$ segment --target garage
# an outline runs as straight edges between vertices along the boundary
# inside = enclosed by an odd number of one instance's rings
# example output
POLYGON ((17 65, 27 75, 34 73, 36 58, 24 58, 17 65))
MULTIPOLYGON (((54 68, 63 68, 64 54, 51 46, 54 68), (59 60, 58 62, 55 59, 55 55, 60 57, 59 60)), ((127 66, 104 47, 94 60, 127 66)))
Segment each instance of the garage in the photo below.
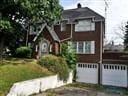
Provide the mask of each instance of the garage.
POLYGON ((109 85, 123 87, 127 87, 127 65, 115 64, 103 64, 102 67, 102 84, 105 85, 109 85))
POLYGON ((79 82, 88 83, 97 84, 98 82, 98 64, 90 64, 82 63, 78 63, 77 66, 77 80, 75 80, 79 82))

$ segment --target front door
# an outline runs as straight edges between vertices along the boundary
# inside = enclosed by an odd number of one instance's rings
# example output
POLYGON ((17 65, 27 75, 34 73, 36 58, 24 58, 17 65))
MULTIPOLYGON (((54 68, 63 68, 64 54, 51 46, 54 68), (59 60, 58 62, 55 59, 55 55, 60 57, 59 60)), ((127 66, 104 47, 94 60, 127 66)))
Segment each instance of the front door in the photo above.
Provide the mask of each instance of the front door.
POLYGON ((42 42, 41 40, 40 47, 40 56, 41 56, 45 55, 49 53, 49 46, 48 41, 44 40, 42 42))

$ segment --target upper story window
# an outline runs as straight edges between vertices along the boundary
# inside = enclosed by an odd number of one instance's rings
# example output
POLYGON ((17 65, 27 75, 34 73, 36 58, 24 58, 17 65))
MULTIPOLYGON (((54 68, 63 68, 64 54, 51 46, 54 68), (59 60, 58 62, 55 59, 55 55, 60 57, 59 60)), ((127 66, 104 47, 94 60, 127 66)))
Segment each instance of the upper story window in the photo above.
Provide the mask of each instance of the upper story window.
POLYGON ((76 32, 81 31, 79 32, 90 31, 94 31, 95 29, 95 23, 91 21, 93 20, 90 19, 88 20, 78 20, 76 25, 75 23, 75 30, 76 32))
POLYGON ((95 54, 95 42, 93 41, 77 41, 79 42, 74 42, 72 43, 73 47, 76 51, 76 53, 81 54, 95 54))
POLYGON ((66 25, 68 21, 66 20, 65 20, 61 22, 61 31, 66 31, 66 25))

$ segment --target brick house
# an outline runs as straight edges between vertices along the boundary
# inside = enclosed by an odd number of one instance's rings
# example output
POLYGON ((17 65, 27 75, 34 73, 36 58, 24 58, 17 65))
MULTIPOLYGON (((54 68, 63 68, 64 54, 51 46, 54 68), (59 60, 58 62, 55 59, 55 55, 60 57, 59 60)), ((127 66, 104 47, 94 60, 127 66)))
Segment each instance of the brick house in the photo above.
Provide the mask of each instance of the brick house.
POLYGON ((101 57, 102 53, 102 49, 104 33, 104 27, 105 21, 104 17, 103 17, 87 7, 81 8, 80 4, 79 6, 78 4, 78 8, 74 9, 64 10, 63 15, 63 20, 54 25, 53 28, 49 27, 48 25, 39 23, 35 25, 35 28, 33 27, 34 25, 30 26, 29 41, 28 45, 32 45, 32 42, 36 42, 35 51, 38 51, 39 53, 40 46, 39 42, 43 42, 42 41, 49 43, 48 46, 47 50, 43 50, 48 52, 45 53, 47 53, 51 52, 56 53, 60 51, 59 45, 60 46, 62 42, 71 41, 69 40, 73 41, 74 48, 75 48, 79 58, 78 61, 79 62, 96 63, 100 62, 101 57), (43 40, 41 41, 41 37, 43 40), (84 58, 89 57, 86 59, 84 58), (42 38, 43 37, 45 38, 42 38))
MULTIPOLYGON (((31 25, 30 28, 28 40, 28 46, 31 46, 33 49, 33 55, 36 59, 46 54, 52 53, 55 54, 59 54, 61 50, 61 44, 65 42, 67 42, 72 43, 73 47, 76 51, 77 56, 78 54, 78 59, 76 67, 77 69, 77 81, 79 82, 83 82, 87 83, 111 85, 116 84, 114 85, 126 87, 128 86, 126 84, 128 79, 124 80, 124 83, 119 83, 123 85, 121 85, 113 83, 115 79, 111 79, 111 75, 112 69, 108 70, 104 69, 104 65, 107 63, 103 64, 102 65, 103 53, 103 43, 105 35, 105 18, 94 11, 87 7, 83 7, 79 4, 78 3, 77 8, 73 9, 64 10, 63 13, 63 20, 60 21, 56 23, 51 27, 50 27, 46 24, 38 23, 35 25, 31 25), (108 78, 107 79, 105 78, 104 80, 104 76, 108 78), (105 80, 109 80, 107 82, 107 84, 105 80), (106 76, 104 75, 107 74, 106 76)), ((121 70, 114 71, 114 76, 116 76, 118 72, 116 71, 119 71, 120 75, 119 77, 122 76, 121 74, 125 74, 124 78, 127 78, 127 68, 126 69, 125 71, 121 70)), ((117 78, 117 83, 122 82, 120 81, 122 80, 117 78)), ((128 67, 124 65, 120 65, 123 66, 128 67)), ((107 58, 104 55, 105 59, 107 58)))
MULTIPOLYGON (((79 5, 78 3, 77 8, 73 9, 65 10, 63 12, 63 20, 59 22, 56 23, 52 28, 45 24, 39 23, 38 23, 35 25, 30 26, 29 41, 28 45, 29 45, 33 46, 35 53, 34 51, 34 55, 37 58, 45 54, 47 54, 50 52, 57 54, 60 52, 60 47, 63 42, 67 42, 72 41, 72 46, 73 44, 74 49, 76 49, 76 54, 78 55, 78 59, 77 63, 78 67, 82 66, 83 63, 85 66, 92 67, 91 71, 89 71, 88 75, 91 74, 93 75, 89 77, 88 76, 89 82, 88 83, 96 83, 99 81, 98 72, 99 64, 102 63, 102 56, 103 46, 103 42, 105 31, 105 18, 100 15, 89 8, 87 7, 81 7, 80 3, 79 5), (95 80, 90 82, 90 78, 91 79, 95 80)), ((86 80, 82 79, 87 77, 84 77, 79 80, 78 81, 84 81, 86 80)), ((80 73, 81 74, 87 73, 85 72, 81 70, 82 73, 80 73)), ((79 72, 78 71, 78 76, 79 74, 79 72)))

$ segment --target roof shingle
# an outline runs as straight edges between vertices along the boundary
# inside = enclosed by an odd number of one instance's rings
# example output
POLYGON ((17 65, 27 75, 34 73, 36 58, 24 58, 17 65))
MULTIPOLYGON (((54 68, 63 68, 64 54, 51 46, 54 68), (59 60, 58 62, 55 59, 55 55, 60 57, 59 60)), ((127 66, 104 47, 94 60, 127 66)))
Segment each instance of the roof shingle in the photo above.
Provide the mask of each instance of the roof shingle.
POLYGON ((64 10, 63 13, 63 19, 73 21, 77 19, 84 18, 91 18, 89 17, 93 18, 92 17, 97 21, 104 21, 105 19, 105 18, 94 11, 87 7, 85 7, 81 8, 72 9, 64 10))

